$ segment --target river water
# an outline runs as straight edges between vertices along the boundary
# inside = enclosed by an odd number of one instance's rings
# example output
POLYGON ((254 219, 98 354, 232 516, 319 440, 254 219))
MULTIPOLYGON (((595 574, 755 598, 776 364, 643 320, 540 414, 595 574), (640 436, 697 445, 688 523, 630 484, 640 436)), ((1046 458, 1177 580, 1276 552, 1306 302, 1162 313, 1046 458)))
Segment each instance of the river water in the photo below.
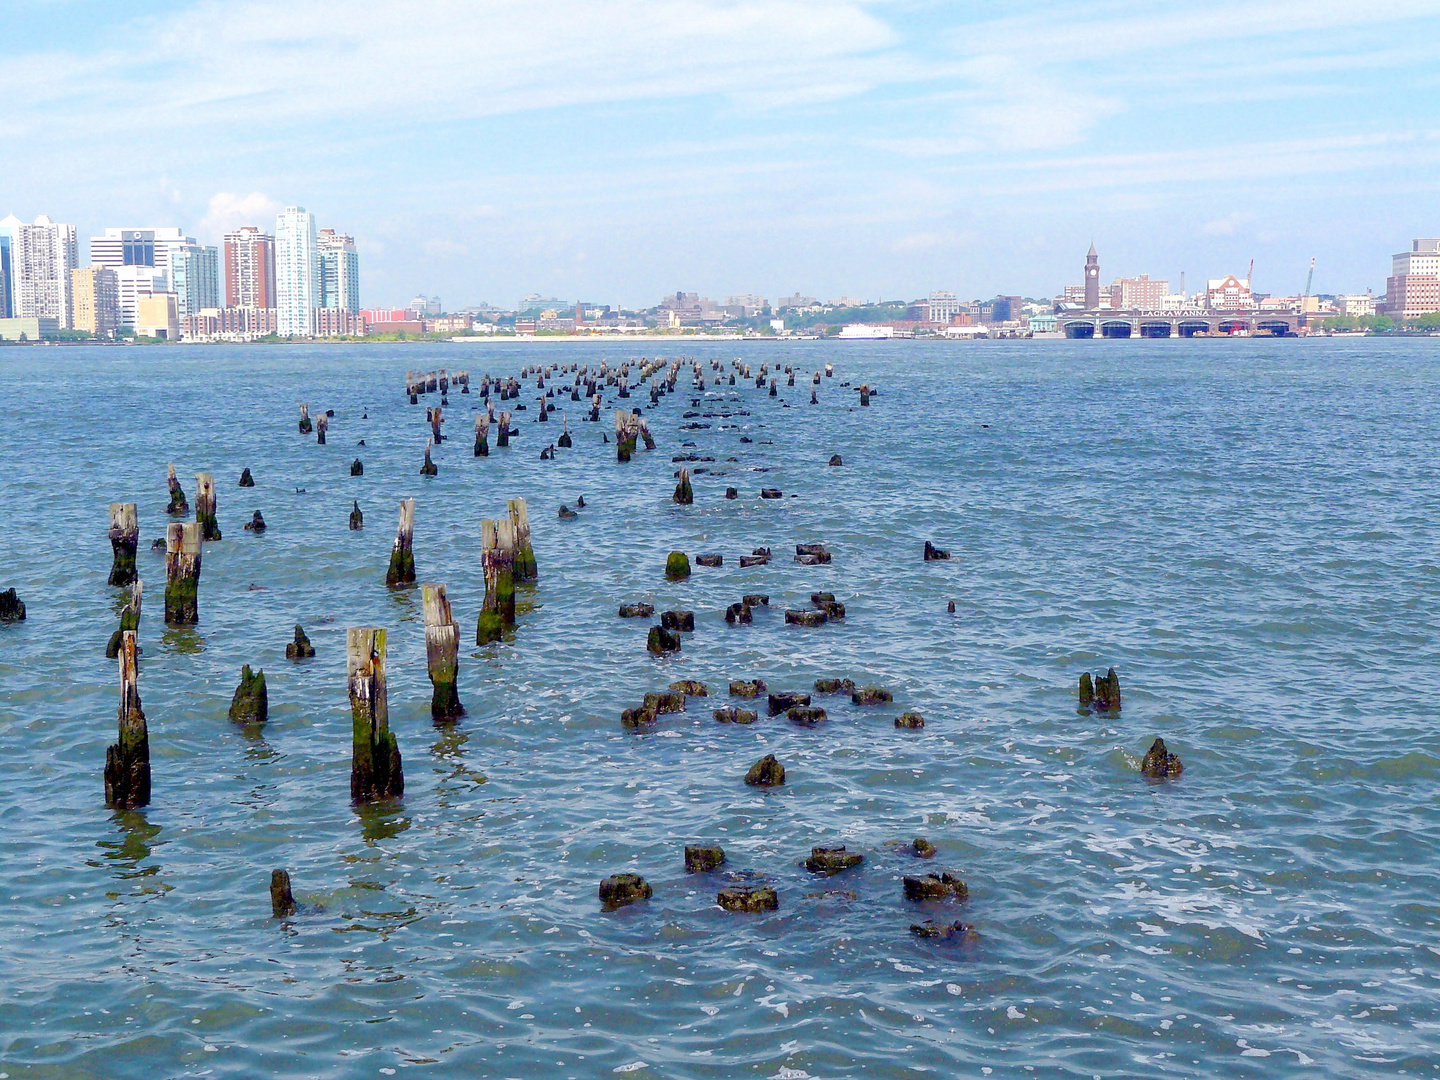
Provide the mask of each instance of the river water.
POLYGON ((0 1077, 578 1077, 1359 1077, 1440 1074, 1440 661, 1436 645, 1440 342, 1349 341, 684 343, 684 356, 798 365, 797 387, 680 389, 648 413, 659 447, 615 463, 610 406, 590 425, 566 396, 543 428, 529 386, 512 448, 471 456, 472 396, 452 395, 436 478, 417 475, 428 429, 401 392, 405 370, 436 367, 515 374, 521 365, 680 354, 680 343, 0 350, 4 574, 28 604, 28 621, 0 628, 0 1077), (110 500, 139 503, 145 584, 140 691, 149 724, 155 795, 143 811, 107 811, 100 777, 118 706, 116 665, 102 656, 119 609, 106 536, 110 500), (406 768, 402 802, 351 807, 344 628, 389 628, 389 710, 406 768), (481 523, 514 495, 528 499, 540 575, 510 641, 476 649, 481 523), (419 590, 384 587, 399 498, 416 497, 415 559, 421 581, 445 581, 462 631, 459 723, 431 723, 419 590), (163 625, 165 465, 173 460, 193 505, 196 471, 216 475, 223 540, 205 546, 196 628, 163 625), (835 696, 821 725, 715 723, 729 680, 756 676, 783 690, 838 676, 889 687, 894 704, 862 708, 835 696), (678 678, 705 680, 712 694, 641 734, 621 728, 619 712, 678 678), (643 619, 617 619, 618 604, 638 600, 697 613, 678 657, 651 659, 643 619), (242 732, 225 717, 242 662, 265 668, 271 715, 262 732, 242 732), (714 905, 727 873, 774 884, 781 903, 774 915, 730 914, 714 905), (1116 666, 1125 698, 1118 718, 1077 715, 1077 675, 1116 666), (964 906, 904 901, 902 875, 953 870, 970 886, 964 906), (595 895, 602 876, 643 873, 654 898, 607 914, 595 895), (818 879, 799 866, 812 845, 838 843, 865 854, 861 868, 818 879), (783 624, 818 588, 836 593, 848 617, 816 629, 783 624), (1137 761, 1158 734, 1186 764, 1178 781, 1146 783, 1137 761), (918 939, 910 924, 963 917, 980 935, 970 946, 918 939), (267 885, 272 867, 289 868, 303 913, 272 920, 267 885), (676 585, 662 575, 671 548, 726 557, 676 585), (685 842, 722 843, 724 872, 686 875, 685 842), (300 402, 335 411, 326 447, 295 431, 300 402), (786 785, 761 791, 740 778, 766 752, 786 764, 786 785), (672 503, 674 456, 696 454, 693 507, 672 503), (724 606, 752 591, 771 595, 751 626, 726 626, 724 606), (789 557, 798 542, 827 543, 834 563, 806 568, 789 557), (282 654, 298 621, 318 651, 300 664, 282 654), (538 460, 569 413, 575 447, 538 460), (920 834, 940 848, 927 864, 898 846, 920 834), (771 565, 740 570, 737 556, 772 546, 771 565), (807 373, 835 364, 811 407, 807 373), (909 708, 925 715, 923 732, 892 726, 909 708), (270 529, 257 537, 240 527, 258 508, 270 529), (366 512, 364 530, 346 528, 352 499, 366 512), (858 408, 858 383, 879 387, 870 408, 858 408), (953 558, 922 563, 927 538, 953 558), (577 521, 556 515, 583 494, 577 521))

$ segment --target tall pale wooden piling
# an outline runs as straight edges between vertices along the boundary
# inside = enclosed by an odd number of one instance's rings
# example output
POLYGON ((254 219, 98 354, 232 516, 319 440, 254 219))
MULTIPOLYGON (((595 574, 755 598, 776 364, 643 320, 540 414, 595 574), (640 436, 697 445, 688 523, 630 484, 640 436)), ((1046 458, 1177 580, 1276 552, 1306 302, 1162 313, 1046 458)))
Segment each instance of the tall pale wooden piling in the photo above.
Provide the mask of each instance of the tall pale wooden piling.
POLYGON ((198 622, 198 582, 201 570, 202 554, 201 526, 197 523, 172 523, 167 528, 166 557, 165 622, 170 625, 192 625, 198 622))
POLYGON ((531 533, 527 507, 523 497, 507 500, 507 507, 510 519, 514 544, 514 581, 532 581, 538 579, 538 568, 531 543, 531 533))
POLYGON ((309 414, 308 405, 303 403, 299 405, 300 411, 300 416, 298 428, 300 434, 310 434, 314 428, 309 414))
POLYGON ((196 521, 201 527, 201 533, 203 541, 217 541, 222 538, 216 517, 217 500, 213 477, 207 473, 196 474, 197 493, 196 512, 196 521))
POLYGON ((511 413, 508 411, 502 411, 498 414, 497 427, 497 438, 496 443, 497 447, 509 447, 510 423, 511 413))
POLYGON ((402 795, 404 783, 401 757, 394 734, 388 730, 388 706, 386 684, 386 651, 387 633, 383 628, 348 628, 347 635, 347 661, 348 683, 352 712, 352 757, 351 798, 358 803, 402 795))
POLYGON ((477 623, 476 644, 481 645, 502 639, 504 627, 515 623, 513 528, 509 519, 494 520, 486 519, 482 521, 482 566, 486 588, 485 596, 477 623))
POLYGON ((143 597, 143 582, 137 578, 131 585, 131 597, 129 602, 121 612, 119 626, 110 638, 105 651, 106 658, 111 659, 118 657, 124 632, 129 631, 138 631, 143 597))
POLYGON ((173 462, 167 466, 167 485, 169 492, 169 503, 167 507, 167 514, 179 514, 188 513, 189 505, 179 482, 173 462))
POLYGON ((413 583, 416 579, 413 554, 414 498, 401 500, 399 507, 399 517, 396 536, 385 583, 390 586, 413 583))
POLYGON ((459 700, 456 686, 458 673, 458 627, 454 620, 444 584, 424 584, 422 588, 428 673, 433 685, 431 709, 433 720, 437 722, 451 722, 465 712, 459 700))
POLYGON ((443 437, 441 433, 442 415, 442 408, 436 407, 431 411, 430 420, 433 441, 437 445, 443 441, 443 437))
POLYGON ((109 537, 113 552, 113 562, 108 581, 110 586, 123 586, 131 584, 136 578, 135 558, 139 539, 137 508, 136 503, 111 503, 109 507, 110 517, 109 537))
POLYGON ((118 717, 118 742, 107 747, 104 781, 106 805, 118 809, 132 809, 147 805, 150 799, 151 783, 147 726, 138 691, 137 648, 135 631, 124 631, 119 652, 120 698, 118 717))

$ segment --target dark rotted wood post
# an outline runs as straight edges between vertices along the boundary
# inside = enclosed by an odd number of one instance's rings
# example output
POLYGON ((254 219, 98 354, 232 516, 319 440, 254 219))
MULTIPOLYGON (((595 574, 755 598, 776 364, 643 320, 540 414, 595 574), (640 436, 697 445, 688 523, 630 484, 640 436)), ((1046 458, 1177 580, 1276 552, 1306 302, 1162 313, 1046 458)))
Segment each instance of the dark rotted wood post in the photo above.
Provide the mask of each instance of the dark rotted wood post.
POLYGON ((524 498, 515 498, 507 501, 514 545, 514 568, 513 575, 515 581, 533 581, 538 579, 538 568, 531 543, 531 533, 527 507, 524 498))
POLYGON ((423 461, 420 471, 420 475, 425 476, 435 476, 438 472, 438 468, 433 462, 431 456, 433 442, 433 438, 427 438, 423 461))
POLYGON ((437 446, 443 441, 443 437, 441 433, 442 415, 442 409, 437 406, 431 412, 430 420, 433 440, 437 446))
POLYGON ((211 474, 201 473, 196 476, 197 490, 196 521, 201 527, 202 540, 207 541, 217 541, 222 538, 216 517, 216 490, 211 474))
POLYGON ((132 809, 147 805, 150 799, 151 783, 147 727, 138 691, 138 684, 136 635, 134 631, 124 631, 119 652, 120 700, 118 717, 119 741, 107 748, 104 782, 106 805, 118 809, 132 809))
POLYGON ((479 457, 489 456, 488 434, 489 424, 488 417, 484 415, 476 415, 474 419, 475 436, 474 449, 474 456, 479 457))
POLYGON ((351 797, 354 802, 365 802, 403 794, 404 784, 401 757, 394 734, 388 730, 388 708, 385 667, 387 632, 382 628, 348 628, 347 635, 347 663, 349 692, 352 711, 352 758, 351 797))
POLYGON ((296 913, 296 905, 293 895, 290 875, 286 869, 274 869, 271 875, 270 892, 272 903, 272 918, 287 918, 296 913))
POLYGON ((512 528, 509 519, 496 520, 484 519, 482 523, 482 565, 486 587, 485 596, 477 623, 476 644, 481 645, 502 639, 505 626, 515 623, 515 611, 513 567, 514 563, 513 546, 511 542, 512 528))
POLYGON ((508 411, 502 411, 498 414, 497 427, 497 438, 496 443, 497 447, 509 447, 509 429, 511 413, 508 411))
POLYGON ((431 709, 433 720, 438 723, 452 721, 464 713, 456 688, 458 672, 458 627, 455 622, 444 584, 424 584, 422 588, 428 673, 433 685, 431 709))
POLYGON ((113 551, 113 562, 108 581, 110 586, 123 586, 131 584, 136 578, 135 560, 139 537, 137 507, 135 503, 111 503, 109 537, 113 551))
POLYGON ((310 434, 314 428, 309 414, 308 405, 303 403, 299 405, 300 411, 300 418, 298 428, 300 434, 310 434))
POLYGON ((112 635, 107 645, 105 654, 108 659, 118 658, 124 631, 138 631, 143 597, 143 582, 137 579, 131 585, 132 592, 130 602, 121 612, 119 627, 112 635))
POLYGON ((693 490, 688 468, 682 467, 679 471, 679 481, 674 492, 673 499, 675 503, 683 505, 693 504, 693 490))
POLYGON ((202 554, 201 527, 198 523, 171 523, 167 529, 166 558, 165 621, 170 625, 192 625, 198 622, 198 580, 201 572, 202 554))
POLYGON ((353 531, 363 529, 363 513, 358 505, 358 500, 353 500, 353 505, 349 517, 349 529, 353 531))
POLYGON ((572 445, 572 438, 569 430, 568 417, 564 418, 564 429, 558 440, 558 445, 563 448, 570 448, 572 445))
POLYGON ((178 479, 173 462, 167 466, 167 484, 169 492, 169 503, 167 507, 167 514, 183 514, 189 512, 189 505, 178 479))
POLYGON ((328 416, 322 413, 316 418, 316 424, 317 444, 322 445, 326 445, 326 435, 328 428, 328 416))
POLYGON ((386 577, 386 584, 391 586, 414 583, 416 579, 413 553, 414 499, 410 498, 400 501, 398 528, 386 577))

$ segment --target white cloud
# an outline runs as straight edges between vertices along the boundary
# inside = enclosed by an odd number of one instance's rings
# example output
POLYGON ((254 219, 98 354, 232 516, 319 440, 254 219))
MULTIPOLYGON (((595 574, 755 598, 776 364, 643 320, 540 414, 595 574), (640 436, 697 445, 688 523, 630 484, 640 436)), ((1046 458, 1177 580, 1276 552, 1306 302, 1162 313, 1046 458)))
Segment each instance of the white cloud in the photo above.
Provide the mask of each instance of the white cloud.
POLYGON ((201 236, 211 239, 217 239, 225 233, 244 225, 257 225, 264 231, 273 231, 274 220, 281 208, 279 204, 262 193, 254 192, 242 195, 230 192, 218 192, 209 199, 208 212, 199 224, 198 231, 201 236))

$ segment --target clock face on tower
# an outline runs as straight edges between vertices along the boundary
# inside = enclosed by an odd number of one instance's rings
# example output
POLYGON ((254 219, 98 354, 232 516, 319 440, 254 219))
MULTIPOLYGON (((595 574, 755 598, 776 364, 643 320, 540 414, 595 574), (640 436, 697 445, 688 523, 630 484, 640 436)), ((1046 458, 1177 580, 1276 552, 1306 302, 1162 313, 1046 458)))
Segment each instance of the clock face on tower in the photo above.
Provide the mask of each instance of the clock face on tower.
POLYGON ((1087 268, 1087 275, 1093 277, 1098 275, 1098 268, 1090 267, 1092 268, 1087 268))

